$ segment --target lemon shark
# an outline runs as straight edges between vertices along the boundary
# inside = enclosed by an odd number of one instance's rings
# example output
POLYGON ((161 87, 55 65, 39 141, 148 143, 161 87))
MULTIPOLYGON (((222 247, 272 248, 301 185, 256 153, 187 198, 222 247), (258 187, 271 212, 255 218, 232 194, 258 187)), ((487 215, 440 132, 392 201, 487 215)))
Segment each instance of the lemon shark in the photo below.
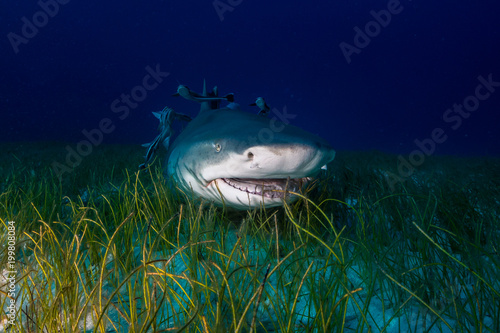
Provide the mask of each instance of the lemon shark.
POLYGON ((258 207, 275 207, 296 200, 297 196, 287 193, 298 191, 335 157, 335 152, 328 142, 317 136, 292 125, 279 121, 278 117, 270 118, 246 112, 233 102, 226 107, 220 107, 220 100, 225 98, 217 99, 217 88, 208 94, 204 84, 202 97, 213 97, 201 103, 201 109, 198 115, 192 119, 179 135, 168 147, 166 167, 167 174, 176 184, 179 189, 189 196, 211 202, 217 205, 243 210, 258 207))

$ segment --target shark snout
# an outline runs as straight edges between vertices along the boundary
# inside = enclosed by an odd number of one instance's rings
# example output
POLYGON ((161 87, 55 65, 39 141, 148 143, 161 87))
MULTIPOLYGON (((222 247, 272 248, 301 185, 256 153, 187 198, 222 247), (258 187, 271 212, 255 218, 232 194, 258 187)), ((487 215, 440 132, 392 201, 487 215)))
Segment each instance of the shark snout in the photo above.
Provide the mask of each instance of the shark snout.
POLYGON ((244 152, 243 157, 246 158, 246 165, 250 170, 247 171, 255 177, 270 178, 287 178, 285 177, 296 178, 306 177, 318 172, 323 166, 332 161, 335 156, 335 152, 329 144, 318 141, 305 144, 280 144, 251 147, 244 152))

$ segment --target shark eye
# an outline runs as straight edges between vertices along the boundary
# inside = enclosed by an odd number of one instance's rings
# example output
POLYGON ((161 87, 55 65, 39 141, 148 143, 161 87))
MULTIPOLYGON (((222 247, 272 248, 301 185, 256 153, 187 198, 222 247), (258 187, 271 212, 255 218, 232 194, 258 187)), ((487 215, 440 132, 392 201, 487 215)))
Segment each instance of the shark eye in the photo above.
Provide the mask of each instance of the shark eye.
POLYGON ((214 144, 214 145, 216 152, 220 152, 221 150, 221 145, 217 143, 218 144, 214 144))
POLYGON ((254 155, 252 152, 248 152, 247 156, 249 160, 250 159, 253 159, 254 155))

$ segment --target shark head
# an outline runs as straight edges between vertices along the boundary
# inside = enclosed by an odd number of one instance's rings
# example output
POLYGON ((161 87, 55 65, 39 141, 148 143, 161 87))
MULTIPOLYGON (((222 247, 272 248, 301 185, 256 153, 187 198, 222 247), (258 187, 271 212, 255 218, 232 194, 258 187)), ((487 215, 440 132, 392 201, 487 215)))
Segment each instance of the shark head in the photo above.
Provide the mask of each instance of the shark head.
POLYGON ((306 183, 319 172, 322 167, 334 159, 336 153, 326 141, 297 127, 280 122, 275 118, 268 118, 241 111, 236 105, 225 108, 213 110, 206 109, 191 121, 170 147, 167 156, 167 172, 184 193, 221 205, 238 209, 247 209, 260 206, 271 207, 283 205, 284 200, 291 201, 296 200, 296 196, 290 195, 287 191, 297 192, 306 183))

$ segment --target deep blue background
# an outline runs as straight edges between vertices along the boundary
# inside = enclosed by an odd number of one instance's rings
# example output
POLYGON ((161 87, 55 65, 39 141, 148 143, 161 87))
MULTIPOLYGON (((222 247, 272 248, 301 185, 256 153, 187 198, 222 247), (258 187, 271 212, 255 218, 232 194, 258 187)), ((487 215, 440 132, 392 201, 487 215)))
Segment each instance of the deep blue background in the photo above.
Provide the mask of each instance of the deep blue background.
POLYGON ((84 139, 82 130, 95 128, 102 118, 111 118, 117 129, 103 138, 105 143, 148 143, 156 134, 157 121, 150 113, 168 105, 180 112, 196 115, 199 106, 172 96, 179 82, 199 91, 205 77, 209 85, 217 84, 221 93, 234 92, 239 103, 246 106, 258 96, 264 96, 270 105, 281 110, 286 105, 289 113, 298 114, 292 123, 326 138, 338 150, 377 150, 405 154, 415 149, 414 140, 428 138, 435 127, 443 127, 449 139, 436 147, 439 154, 500 154, 499 116, 500 112, 500 87, 455 131, 442 120, 443 112, 475 91, 478 76, 492 74, 495 81, 500 81, 500 5, 497 0, 470 1, 462 0, 401 0, 402 12, 392 17, 391 21, 348 65, 338 45, 342 42, 353 43, 355 25, 362 28, 373 19, 369 11, 386 9, 388 1, 283 1, 243 0, 220 20, 211 0, 155 1, 72 1, 59 7, 59 11, 16 55, 6 35, 11 32, 21 35, 22 17, 30 19, 41 9, 37 2, 7 0, 0 3, 0 102, 1 114, 0 141, 52 140, 76 142, 84 139), (111 103, 123 93, 129 93, 146 75, 145 67, 157 65, 170 74, 124 121, 111 111, 111 103))

